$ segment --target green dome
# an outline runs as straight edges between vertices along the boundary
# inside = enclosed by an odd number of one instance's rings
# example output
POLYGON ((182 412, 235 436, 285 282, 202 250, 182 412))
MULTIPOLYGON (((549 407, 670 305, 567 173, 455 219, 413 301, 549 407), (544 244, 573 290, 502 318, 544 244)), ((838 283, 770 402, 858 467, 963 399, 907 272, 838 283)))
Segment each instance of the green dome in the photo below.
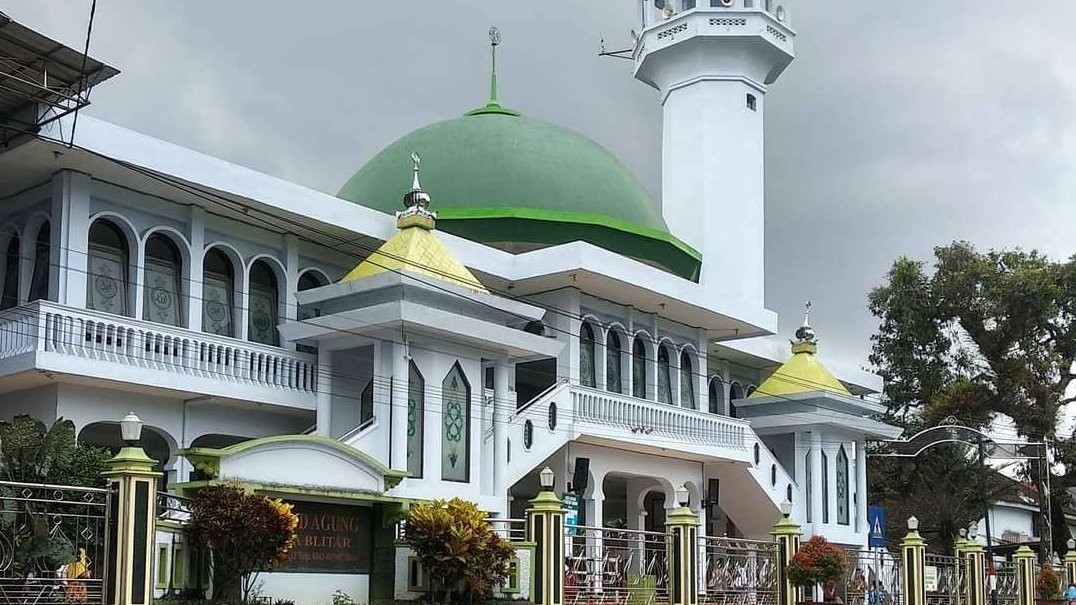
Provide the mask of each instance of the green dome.
POLYGON ((376 155, 345 184, 337 196, 388 213, 402 209, 401 198, 411 185, 411 154, 416 151, 422 158, 421 180, 424 189, 430 193, 439 229, 477 241, 517 250, 581 240, 653 264, 690 279, 697 275, 700 254, 670 234, 655 203, 634 176, 610 152, 581 134, 492 105, 455 119, 436 123, 403 136, 376 155))

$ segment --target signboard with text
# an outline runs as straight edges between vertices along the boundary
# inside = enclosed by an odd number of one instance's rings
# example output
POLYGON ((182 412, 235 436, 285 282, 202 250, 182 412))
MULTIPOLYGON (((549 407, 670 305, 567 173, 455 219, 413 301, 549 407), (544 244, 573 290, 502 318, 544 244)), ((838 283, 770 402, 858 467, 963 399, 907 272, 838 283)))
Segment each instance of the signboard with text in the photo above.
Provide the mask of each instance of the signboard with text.
POLYGON ((296 544, 289 553, 287 560, 273 570, 280 572, 305 573, 369 573, 372 550, 372 536, 374 508, 298 501, 300 502, 291 502, 294 506, 293 511, 299 518, 296 544))

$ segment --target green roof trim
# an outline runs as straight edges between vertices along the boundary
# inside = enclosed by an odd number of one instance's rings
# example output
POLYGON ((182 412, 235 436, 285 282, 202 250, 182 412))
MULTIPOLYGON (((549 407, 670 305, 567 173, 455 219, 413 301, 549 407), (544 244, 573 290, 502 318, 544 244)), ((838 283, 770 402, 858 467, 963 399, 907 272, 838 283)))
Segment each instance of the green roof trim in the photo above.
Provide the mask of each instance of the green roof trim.
POLYGON ((599 144, 567 128, 528 118, 493 101, 458 118, 432 124, 405 135, 385 148, 351 177, 338 193, 338 197, 390 214, 402 208, 401 198, 411 185, 411 154, 416 151, 422 158, 422 184, 432 199, 430 209, 438 213, 440 229, 482 242, 552 245, 583 240, 618 253, 648 262, 691 280, 698 272, 700 254, 670 234, 659 206, 631 172, 616 157, 599 144))
POLYGON ((487 208, 446 208, 438 212, 438 225, 442 230, 472 239, 491 242, 514 241, 519 237, 527 237, 528 241, 553 245, 577 241, 586 241, 596 245, 661 265, 684 279, 696 279, 701 265, 702 254, 666 231, 644 227, 600 214, 517 207, 491 207, 487 208), (555 228, 550 228, 547 223, 559 223, 555 228))

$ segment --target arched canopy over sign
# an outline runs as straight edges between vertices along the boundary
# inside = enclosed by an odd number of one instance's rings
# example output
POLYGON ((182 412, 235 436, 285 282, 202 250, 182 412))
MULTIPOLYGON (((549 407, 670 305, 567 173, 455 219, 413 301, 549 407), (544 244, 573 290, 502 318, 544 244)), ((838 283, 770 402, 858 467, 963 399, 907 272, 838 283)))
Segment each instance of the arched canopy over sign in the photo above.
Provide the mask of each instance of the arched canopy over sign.
POLYGON ((925 429, 907 438, 881 442, 877 452, 871 455, 897 457, 915 457, 933 447, 945 444, 959 444, 977 448, 981 446, 983 455, 992 458, 1017 460, 1038 458, 1039 454, 1034 450, 1042 444, 1019 441, 1000 441, 981 430, 961 425, 951 416, 941 425, 925 429))

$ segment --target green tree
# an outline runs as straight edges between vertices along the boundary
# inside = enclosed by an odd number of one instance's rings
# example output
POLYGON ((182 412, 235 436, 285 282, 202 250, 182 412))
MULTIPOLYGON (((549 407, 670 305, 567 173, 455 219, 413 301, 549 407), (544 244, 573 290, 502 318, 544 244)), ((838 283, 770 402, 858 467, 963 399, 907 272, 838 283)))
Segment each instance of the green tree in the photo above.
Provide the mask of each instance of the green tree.
POLYGON ((409 510, 405 526, 405 538, 414 550, 418 560, 429 576, 433 594, 440 595, 443 603, 447 603, 454 597, 471 603, 491 597, 494 589, 508 578, 510 560, 515 555, 512 547, 494 531, 483 512, 473 503, 457 498, 413 505, 409 510))
MULTIPOLYGON (((885 392, 890 418, 912 431, 937 424, 950 415, 971 427, 984 427, 1002 414, 1011 419, 1020 435, 1035 441, 1046 439, 1054 444, 1053 454, 1061 461, 1074 462, 1071 434, 1058 434, 1060 410, 1073 400, 1065 398, 1065 388, 1074 378, 1070 367, 1076 356, 1076 261, 1055 262, 1034 251, 1011 250, 980 252, 964 241, 935 249, 933 271, 928 274, 923 263, 900 257, 891 268, 886 283, 869 293, 869 308, 881 323, 873 339, 871 363, 886 382, 885 392)), ((944 467, 968 460, 967 453, 957 450, 916 461, 916 466, 928 466, 921 475, 923 481, 943 476, 944 467)), ((962 473, 955 479, 965 479, 953 491, 964 495, 953 507, 955 521, 963 518, 976 497, 996 495, 966 482, 972 477, 962 473)), ((1054 477, 1050 500, 1040 499, 1042 521, 1051 507, 1056 518, 1061 515, 1065 487, 1076 484, 1076 478, 1054 477)), ((1047 493, 1044 465, 1028 464, 1024 471, 1042 494, 1047 493)), ((1054 523, 1054 542, 1061 545, 1063 525, 1054 523)), ((875 481, 890 482, 889 475, 880 474, 875 462, 875 481)))
POLYGON ((196 543, 207 548, 211 555, 214 586, 213 601, 228 603, 247 602, 259 572, 271 569, 286 559, 288 553, 295 543, 298 518, 292 511, 292 506, 279 500, 273 500, 259 494, 248 493, 236 484, 210 487, 197 492, 190 505, 191 517, 189 528, 190 535, 196 543))

